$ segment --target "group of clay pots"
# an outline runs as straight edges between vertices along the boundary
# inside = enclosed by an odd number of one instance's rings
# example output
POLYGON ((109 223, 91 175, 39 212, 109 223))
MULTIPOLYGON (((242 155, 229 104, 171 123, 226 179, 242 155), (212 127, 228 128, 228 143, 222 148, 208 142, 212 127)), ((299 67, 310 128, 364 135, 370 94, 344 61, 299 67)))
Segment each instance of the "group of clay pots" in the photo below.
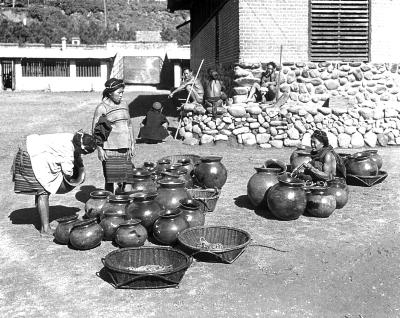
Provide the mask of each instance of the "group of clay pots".
POLYGON ((93 248, 101 244, 101 240, 113 240, 119 247, 135 247, 142 246, 151 234, 158 243, 169 245, 176 243, 179 233, 188 227, 204 225, 205 221, 205 216, 198 201, 192 198, 187 190, 189 184, 188 171, 192 172, 197 181, 206 187, 221 188, 226 180, 227 172, 221 161, 222 157, 203 157, 198 165, 190 167, 186 161, 182 161, 182 165, 172 165, 164 160, 160 160, 157 164, 145 163, 142 168, 134 169, 134 181, 132 185, 132 191, 123 193, 115 194, 102 190, 97 190, 90 193, 90 197, 85 206, 85 220, 79 220, 77 215, 60 219, 55 234, 55 240, 61 244, 71 244, 75 249, 85 250, 93 248), (169 171, 171 175, 162 173, 169 171))
MULTIPOLYGON (((303 180, 291 177, 286 171, 286 164, 277 160, 268 160, 263 167, 255 168, 256 172, 249 180, 247 186, 247 195, 254 208, 267 211, 267 210, 276 218, 282 220, 293 220, 299 218, 301 214, 306 214, 316 217, 328 217, 333 213, 335 209, 340 209, 344 207, 348 200, 349 189, 344 178, 335 178, 329 181, 325 184, 317 184, 309 185, 303 180)), ((302 164, 297 162, 296 164, 302 164)))
POLYGON ((352 154, 342 154, 343 158, 344 158, 347 172, 349 174, 360 177, 374 177, 378 176, 378 175, 383 163, 382 157, 378 153, 377 149, 370 149, 372 150, 367 150, 359 152, 352 154))

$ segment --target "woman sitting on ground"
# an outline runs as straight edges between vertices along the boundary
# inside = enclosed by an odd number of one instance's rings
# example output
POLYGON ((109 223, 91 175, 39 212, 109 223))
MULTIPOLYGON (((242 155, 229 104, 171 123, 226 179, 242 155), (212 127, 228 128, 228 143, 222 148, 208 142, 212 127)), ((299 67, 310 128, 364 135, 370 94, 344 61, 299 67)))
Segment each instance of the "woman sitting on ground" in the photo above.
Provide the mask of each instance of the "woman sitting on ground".
POLYGON ((304 164, 304 170, 302 174, 297 176, 307 180, 318 181, 325 181, 333 179, 335 177, 346 177, 346 169, 342 159, 329 144, 328 138, 326 132, 319 130, 315 130, 311 137, 311 144, 312 148, 311 155, 311 161, 304 164))
POLYGON ((142 122, 142 126, 139 132, 139 136, 144 142, 149 143, 155 143, 162 142, 165 138, 169 136, 169 133, 167 129, 169 124, 166 116, 162 112, 163 107, 160 102, 154 102, 151 109, 147 112, 146 116, 142 122))
POLYGON ((69 184, 76 184, 78 181, 83 182, 84 169, 81 154, 91 154, 96 148, 96 144, 94 138, 90 135, 79 131, 75 134, 69 133, 60 133, 41 135, 29 135, 26 140, 26 151, 20 147, 15 157, 12 170, 13 174, 14 188, 15 193, 35 195, 35 203, 41 222, 41 233, 46 235, 51 235, 54 230, 50 228, 49 219, 49 198, 50 194, 55 194, 60 190, 70 187, 69 184))

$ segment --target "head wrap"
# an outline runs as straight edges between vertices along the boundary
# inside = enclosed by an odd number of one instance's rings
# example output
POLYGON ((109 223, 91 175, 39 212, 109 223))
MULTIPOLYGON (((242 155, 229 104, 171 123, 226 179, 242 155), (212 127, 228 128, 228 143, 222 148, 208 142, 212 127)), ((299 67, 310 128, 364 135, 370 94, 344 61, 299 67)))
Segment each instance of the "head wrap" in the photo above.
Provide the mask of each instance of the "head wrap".
POLYGON ((122 87, 125 87, 123 80, 114 78, 111 78, 105 82, 105 88, 103 91, 103 98, 107 97, 113 92, 122 87))
POLYGON ((92 135, 85 133, 81 130, 80 130, 74 134, 73 139, 72 141, 75 147, 75 148, 79 148, 81 149, 83 153, 88 154, 93 152, 96 148, 96 144, 95 139, 92 135))
POLYGON ((321 142, 322 142, 325 147, 328 146, 329 146, 329 140, 326 132, 319 130, 315 130, 311 137, 311 138, 315 138, 321 142))
POLYGON ((152 106, 152 108, 156 110, 160 110, 162 108, 162 104, 158 102, 154 102, 152 106))

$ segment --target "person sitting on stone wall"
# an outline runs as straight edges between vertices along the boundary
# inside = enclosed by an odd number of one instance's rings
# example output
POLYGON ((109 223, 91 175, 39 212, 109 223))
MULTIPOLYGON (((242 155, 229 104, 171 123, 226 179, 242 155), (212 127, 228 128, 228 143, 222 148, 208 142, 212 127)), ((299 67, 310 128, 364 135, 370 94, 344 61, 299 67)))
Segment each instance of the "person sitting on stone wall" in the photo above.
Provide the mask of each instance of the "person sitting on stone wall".
POLYGON ((217 109, 222 106, 227 97, 226 93, 224 92, 226 89, 224 84, 222 80, 220 80, 218 72, 214 69, 210 69, 208 73, 209 75, 209 79, 206 86, 206 90, 205 107, 210 108, 214 118, 217 114, 217 109))
POLYGON ((203 86, 201 82, 198 78, 195 80, 193 73, 190 69, 184 69, 183 74, 183 78, 179 87, 174 90, 169 94, 168 98, 172 98, 175 94, 182 91, 186 91, 190 96, 190 101, 195 103, 202 104, 203 104, 204 98, 204 90, 203 86), (192 86, 193 84, 193 88, 192 90, 192 86))
POLYGON ((303 165, 304 171, 296 176, 302 179, 313 181, 313 182, 330 180, 337 176, 345 178, 346 176, 346 169, 342 159, 329 144, 329 141, 326 132, 319 130, 315 130, 311 137, 311 144, 312 148, 311 155, 311 160, 303 165))
POLYGON ((267 65, 267 70, 262 74, 260 83, 256 82, 253 84, 249 92, 246 102, 256 101, 260 101, 263 103, 274 100, 276 95, 276 91, 275 93, 277 83, 276 64, 273 62, 269 62, 267 65))

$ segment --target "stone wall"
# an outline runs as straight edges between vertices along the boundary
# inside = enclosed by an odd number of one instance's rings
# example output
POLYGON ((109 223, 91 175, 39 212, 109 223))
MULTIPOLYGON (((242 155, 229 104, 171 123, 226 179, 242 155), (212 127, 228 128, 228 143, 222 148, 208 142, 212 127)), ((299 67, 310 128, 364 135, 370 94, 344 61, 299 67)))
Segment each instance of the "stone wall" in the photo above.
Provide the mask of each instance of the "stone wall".
POLYGON ((400 65, 396 64, 323 62, 324 63, 293 63, 285 62, 282 68, 280 78, 280 92, 288 97, 288 101, 279 108, 271 104, 262 104, 255 102, 245 103, 249 89, 254 82, 258 82, 266 64, 239 64, 234 67, 232 96, 224 108, 219 109, 221 115, 214 119, 203 107, 190 105, 184 106, 187 112, 179 133, 189 143, 208 143, 218 141, 228 141, 250 146, 257 145, 263 148, 303 145, 309 145, 312 132, 317 128, 327 131, 331 143, 334 147, 349 148, 370 147, 400 144, 400 65))

